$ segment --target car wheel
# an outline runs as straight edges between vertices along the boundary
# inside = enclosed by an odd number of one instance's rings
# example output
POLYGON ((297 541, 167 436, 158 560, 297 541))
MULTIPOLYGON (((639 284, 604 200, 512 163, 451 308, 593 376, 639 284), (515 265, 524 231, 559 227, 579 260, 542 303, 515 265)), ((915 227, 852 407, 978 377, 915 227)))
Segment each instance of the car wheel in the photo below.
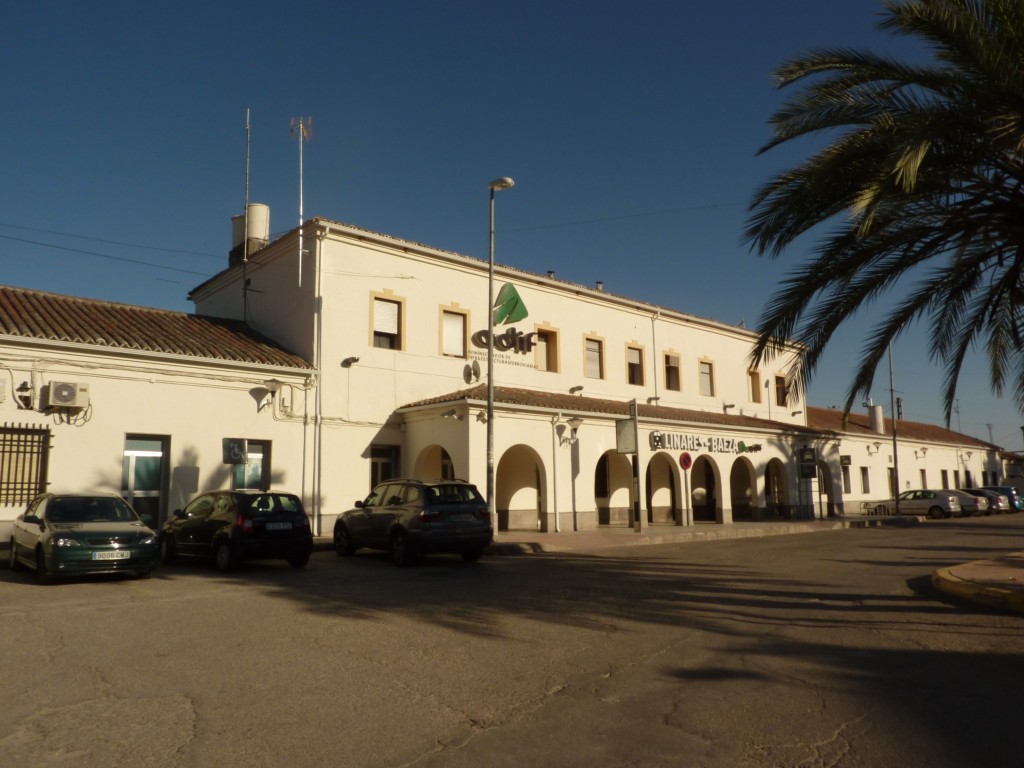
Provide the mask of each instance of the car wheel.
POLYGON ((45 556, 41 547, 36 550, 36 575, 37 581, 41 584, 49 584, 53 582, 53 577, 49 569, 46 564, 45 556))
POLYGON ((350 556, 354 554, 357 548, 353 543, 347 528, 344 524, 336 524, 334 529, 333 538, 334 549, 339 556, 350 556))
POLYGON ((473 563, 478 561, 482 556, 485 550, 481 549, 477 549, 475 550, 465 551, 461 553, 462 559, 468 563, 473 563))
POLYGON ((414 554, 409 545, 408 538, 404 532, 399 530, 394 533, 391 539, 390 554, 393 563, 400 567, 405 567, 411 564, 414 559, 414 554))
POLYGON ((161 538, 160 543, 160 548, 159 553, 161 562, 167 565, 173 564, 177 558, 176 547, 173 537, 168 535, 161 538))
POLYGON ((292 569, 297 569, 303 568, 308 562, 310 558, 310 553, 304 551, 303 553, 290 556, 286 559, 292 569))
POLYGON ((16 552, 14 539, 12 538, 10 542, 9 559, 9 567, 11 571, 20 570, 22 566, 21 563, 17 557, 16 552))
POLYGON ((932 519, 940 519, 943 517, 944 513, 941 507, 937 506, 932 506, 928 511, 928 516, 932 519))
POLYGON ((237 558, 229 542, 225 540, 217 543, 214 553, 214 561, 217 568, 222 572, 226 573, 234 570, 237 566, 237 558))

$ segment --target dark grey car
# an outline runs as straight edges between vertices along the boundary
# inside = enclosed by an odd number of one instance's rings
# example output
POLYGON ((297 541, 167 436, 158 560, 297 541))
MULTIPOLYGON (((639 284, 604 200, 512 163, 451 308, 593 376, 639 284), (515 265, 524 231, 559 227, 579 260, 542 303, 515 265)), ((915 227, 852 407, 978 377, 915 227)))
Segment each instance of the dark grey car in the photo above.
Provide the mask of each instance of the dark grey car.
POLYGON ((335 522, 333 537, 335 551, 342 556, 352 555, 359 547, 389 551, 393 562, 400 566, 410 565, 419 555, 434 552, 458 553, 469 563, 479 559, 493 538, 493 529, 485 500, 473 484, 460 480, 426 481, 395 479, 378 484, 365 500, 355 502, 355 508, 342 513, 335 522))

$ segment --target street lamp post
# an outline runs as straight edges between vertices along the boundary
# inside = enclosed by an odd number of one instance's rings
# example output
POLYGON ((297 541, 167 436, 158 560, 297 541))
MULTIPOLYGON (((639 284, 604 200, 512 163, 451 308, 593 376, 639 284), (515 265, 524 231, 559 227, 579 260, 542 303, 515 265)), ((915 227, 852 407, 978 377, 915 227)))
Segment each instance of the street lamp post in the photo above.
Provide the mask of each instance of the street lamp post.
POLYGON ((488 511, 495 537, 498 535, 499 528, 495 503, 494 438, 494 381, 493 372, 494 350, 494 205, 495 191, 512 188, 515 182, 509 177, 501 177, 490 182, 489 255, 488 280, 488 289, 487 380, 487 402, 486 419, 487 441, 486 492, 488 511))

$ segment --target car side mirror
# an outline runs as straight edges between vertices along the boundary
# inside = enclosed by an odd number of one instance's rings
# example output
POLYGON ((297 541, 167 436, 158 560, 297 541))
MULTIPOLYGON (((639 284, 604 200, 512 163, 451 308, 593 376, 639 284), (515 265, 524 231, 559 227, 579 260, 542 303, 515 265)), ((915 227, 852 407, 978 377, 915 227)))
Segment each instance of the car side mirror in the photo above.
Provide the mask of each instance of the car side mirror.
POLYGON ((37 525, 41 530, 44 529, 45 525, 42 519, 35 515, 27 515, 22 519, 26 524, 37 525))
POLYGON ((185 518, 186 516, 183 510, 181 509, 177 509, 173 511, 173 516, 177 518, 185 518))
POLYGON ((362 500, 356 500, 354 504, 355 508, 363 509, 364 505, 364 501, 362 500))

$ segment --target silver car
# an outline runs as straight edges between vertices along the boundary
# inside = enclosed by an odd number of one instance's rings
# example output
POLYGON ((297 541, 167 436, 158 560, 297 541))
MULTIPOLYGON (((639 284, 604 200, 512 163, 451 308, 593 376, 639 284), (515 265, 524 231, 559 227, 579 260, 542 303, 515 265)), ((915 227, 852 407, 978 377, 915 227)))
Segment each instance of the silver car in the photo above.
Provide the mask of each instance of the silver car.
POLYGON ((933 519, 962 515, 962 509, 958 497, 948 490, 934 490, 924 489, 907 491, 900 494, 898 498, 899 508, 902 514, 924 514, 933 519))
POLYGON ((985 496, 974 494, 964 490, 957 489, 948 491, 957 496, 960 502, 963 517, 987 515, 989 513, 989 499, 985 496))
POLYGON ((1003 514, 1013 511, 1011 505, 1009 498, 1005 495, 997 493, 993 491, 977 488, 963 489, 973 495, 986 497, 989 502, 989 510, 988 514, 1003 514))

